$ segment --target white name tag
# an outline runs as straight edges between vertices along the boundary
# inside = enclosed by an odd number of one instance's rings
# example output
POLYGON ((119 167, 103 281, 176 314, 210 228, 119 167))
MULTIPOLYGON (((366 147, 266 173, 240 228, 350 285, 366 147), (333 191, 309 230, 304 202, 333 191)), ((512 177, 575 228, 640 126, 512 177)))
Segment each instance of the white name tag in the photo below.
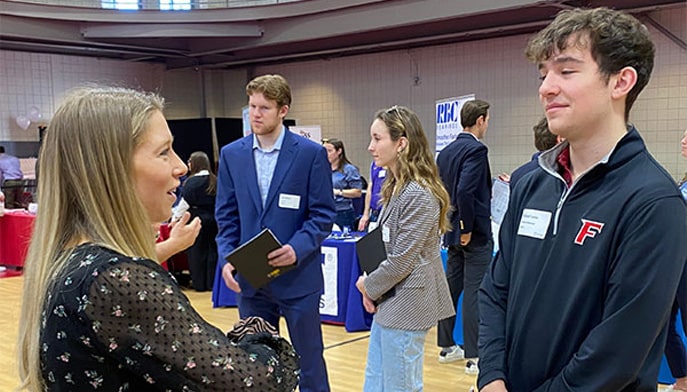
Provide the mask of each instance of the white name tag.
POLYGON ((381 169, 378 173, 378 178, 385 178, 386 176, 386 171, 385 169, 381 169))
POLYGON ((387 225, 383 225, 382 228, 382 241, 385 242, 390 242, 390 230, 387 225))
POLYGON ((279 201, 278 205, 280 208, 295 209, 299 209, 300 202, 301 196, 297 195, 283 194, 279 194, 279 201))
POLYGON ((550 222, 552 213, 548 211, 543 211, 531 209, 524 209, 521 218, 517 234, 534 238, 541 239, 545 238, 550 222))

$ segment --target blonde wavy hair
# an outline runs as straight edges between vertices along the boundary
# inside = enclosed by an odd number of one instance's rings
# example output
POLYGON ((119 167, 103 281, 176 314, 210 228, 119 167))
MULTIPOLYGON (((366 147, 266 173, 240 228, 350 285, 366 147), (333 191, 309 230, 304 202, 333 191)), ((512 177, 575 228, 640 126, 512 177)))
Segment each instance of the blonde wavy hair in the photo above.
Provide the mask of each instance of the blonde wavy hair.
POLYGON ((141 143, 147 129, 147 122, 152 113, 163 110, 163 100, 159 96, 123 88, 105 87, 88 87, 75 90, 68 94, 51 121, 39 154, 39 169, 41 176, 38 185, 38 204, 40 205, 24 270, 24 285, 20 321, 21 326, 17 343, 20 384, 17 390, 41 391, 45 385, 41 374, 40 351, 41 316, 52 281, 61 273, 68 258, 76 245, 86 242, 98 244, 128 256, 137 256, 155 259, 154 238, 147 214, 135 191, 132 175, 132 159, 135 148, 141 143))
POLYGON ((392 196, 400 192, 407 183, 414 181, 427 188, 437 199, 440 205, 440 212, 439 229, 442 234, 452 229, 448 216, 451 206, 449 196, 439 176, 438 168, 433 158, 425 132, 417 115, 411 109, 401 106, 394 106, 390 108, 378 111, 375 115, 375 119, 381 120, 387 127, 392 141, 396 142, 402 137, 407 138, 408 144, 399 154, 396 163, 396 171, 385 180, 381 190, 382 202, 386 205, 392 196))

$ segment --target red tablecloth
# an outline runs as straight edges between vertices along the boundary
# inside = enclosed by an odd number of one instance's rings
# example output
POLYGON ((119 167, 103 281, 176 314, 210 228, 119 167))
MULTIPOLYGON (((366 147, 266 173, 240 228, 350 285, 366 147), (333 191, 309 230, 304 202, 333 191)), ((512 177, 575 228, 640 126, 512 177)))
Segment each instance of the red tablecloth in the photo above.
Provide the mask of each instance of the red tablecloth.
POLYGON ((30 243, 35 215, 31 214, 24 210, 7 210, 4 215, 0 219, 0 265, 19 267, 23 267, 30 243))

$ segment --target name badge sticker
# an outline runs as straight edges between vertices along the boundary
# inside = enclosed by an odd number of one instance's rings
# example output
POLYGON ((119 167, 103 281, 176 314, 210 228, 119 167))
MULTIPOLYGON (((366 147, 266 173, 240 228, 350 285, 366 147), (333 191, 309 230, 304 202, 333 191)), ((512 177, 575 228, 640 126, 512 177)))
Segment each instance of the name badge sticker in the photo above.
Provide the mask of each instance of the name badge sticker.
POLYGON ((382 225, 382 241, 386 243, 390 242, 390 230, 388 226, 386 225, 382 225))
POLYGON ((520 221, 517 234, 523 236, 540 239, 544 239, 548 230, 551 219, 552 213, 548 211, 544 211, 531 209, 524 209, 520 221))
POLYGON ((301 196, 299 195, 283 194, 279 194, 279 201, 278 205, 280 208, 293 209, 297 210, 299 208, 301 196))

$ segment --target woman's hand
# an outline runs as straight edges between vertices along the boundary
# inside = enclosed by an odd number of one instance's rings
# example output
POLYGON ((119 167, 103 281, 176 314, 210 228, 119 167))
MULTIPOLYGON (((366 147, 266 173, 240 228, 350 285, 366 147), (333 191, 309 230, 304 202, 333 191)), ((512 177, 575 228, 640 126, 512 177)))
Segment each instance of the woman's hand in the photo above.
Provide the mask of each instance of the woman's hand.
POLYGON ((201 226, 201 222, 199 217, 195 217, 192 221, 189 222, 191 215, 189 212, 184 212, 181 218, 177 221, 170 223, 170 227, 171 227, 169 240, 172 240, 179 252, 184 250, 193 245, 199 233, 201 226))
POLYGON ((357 289, 365 296, 367 295, 366 292, 364 284, 367 274, 363 274, 357 279, 356 284, 357 289))
POLYGON ((365 309, 368 313, 376 313, 377 308, 376 307, 373 300, 368 297, 367 295, 363 295, 363 305, 365 309))
POLYGON ((356 286, 361 293, 363 297, 363 305, 365 309, 368 313, 376 313, 376 306, 371 298, 367 295, 364 284, 365 279, 367 275, 365 274, 359 277, 356 283, 356 286))
POLYGON ((369 215, 367 215, 363 214, 359 220, 358 231, 362 231, 361 232, 365 230, 369 221, 369 215))
POLYGON ((156 252, 158 260, 161 262, 182 251, 194 244, 195 240, 199 233, 201 226, 201 222, 199 217, 194 218, 190 223, 190 212, 185 212, 179 220, 170 224, 171 230, 170 228, 169 238, 161 242, 156 243, 156 252))

